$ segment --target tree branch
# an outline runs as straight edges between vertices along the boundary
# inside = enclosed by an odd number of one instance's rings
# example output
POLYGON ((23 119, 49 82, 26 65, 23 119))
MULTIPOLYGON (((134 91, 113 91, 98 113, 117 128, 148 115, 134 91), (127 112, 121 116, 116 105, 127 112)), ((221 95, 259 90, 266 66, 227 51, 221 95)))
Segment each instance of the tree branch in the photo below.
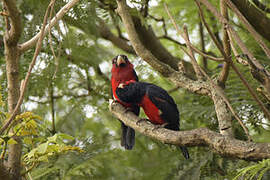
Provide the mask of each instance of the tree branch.
MULTIPOLYGON (((227 58, 230 58, 225 62, 219 77, 218 83, 220 87, 225 88, 225 84, 227 79, 228 79, 230 67, 230 63, 232 60, 230 56, 231 56, 230 42, 229 41, 228 35, 227 33, 225 24, 223 24, 223 32, 222 30, 223 36, 223 42, 224 53, 225 53, 227 58)), ((225 0, 221 0, 220 3, 221 14, 224 18, 228 19, 228 13, 226 4, 225 0)))
POLYGON ((203 76, 200 70, 200 68, 196 61, 193 51, 191 47, 192 45, 189 39, 188 33, 185 27, 184 29, 184 33, 179 29, 174 19, 168 9, 167 5, 165 3, 164 5, 165 9, 171 20, 175 28, 179 34, 185 41, 186 45, 188 49, 188 51, 186 52, 189 56, 191 60, 192 65, 198 79, 203 79, 203 76))
POLYGON ((103 38, 110 41, 117 47, 123 50, 128 53, 136 55, 136 54, 133 48, 128 44, 126 40, 120 37, 115 36, 101 19, 99 22, 100 23, 99 28, 99 32, 102 38, 103 38))
POLYGON ((127 125, 133 128, 144 135, 148 136, 164 143, 185 146, 207 146, 222 156, 227 156, 242 159, 255 161, 270 158, 270 143, 258 143, 241 141, 227 136, 224 136, 216 132, 210 130, 206 128, 200 128, 188 131, 173 131, 163 128, 155 129, 155 125, 154 125, 147 121, 143 121, 137 122, 141 119, 133 113, 129 111, 127 112, 125 108, 120 104, 114 101, 109 106, 111 113, 127 125))
MULTIPOLYGON (((70 9, 77 4, 80 0, 72 0, 59 10, 59 11, 55 16, 49 23, 50 24, 46 25, 44 32, 44 36, 49 32, 50 28, 51 28, 58 23, 57 22, 70 10, 70 9)), ((22 52, 26 51, 31 48, 34 47, 41 35, 41 32, 40 32, 37 34, 31 39, 24 43, 20 45, 19 46, 20 51, 22 52)))

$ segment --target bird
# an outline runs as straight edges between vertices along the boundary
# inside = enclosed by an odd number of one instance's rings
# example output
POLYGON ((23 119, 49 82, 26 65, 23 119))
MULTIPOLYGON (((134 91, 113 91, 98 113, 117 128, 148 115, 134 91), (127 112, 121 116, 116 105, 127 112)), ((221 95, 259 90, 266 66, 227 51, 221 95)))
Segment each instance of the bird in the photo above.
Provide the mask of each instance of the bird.
MULTIPOLYGON (((140 108, 138 105, 124 102, 119 99, 116 93, 116 90, 119 85, 119 84, 124 83, 131 80, 135 82, 139 81, 138 80, 138 77, 134 69, 134 67, 132 63, 131 63, 126 55, 117 55, 112 59, 111 80, 111 90, 112 98, 120 103, 128 109, 138 116, 140 112, 140 108)), ((126 126, 122 121, 121 123, 121 132, 122 130, 121 139, 121 144, 125 149, 130 150, 132 149, 135 143, 135 133, 134 129, 128 126, 126 126)))
MULTIPOLYGON (((132 80, 130 80, 119 84, 115 91, 116 94, 120 101, 131 104, 135 104, 142 107, 150 122, 154 124, 171 130, 178 131, 180 130, 179 125, 180 115, 176 104, 172 97, 169 95, 167 91, 160 87, 154 84, 150 83, 143 82, 139 82, 132 80)), ((187 148, 183 146, 179 146, 182 152, 183 156, 187 159, 189 159, 189 153, 187 148)))

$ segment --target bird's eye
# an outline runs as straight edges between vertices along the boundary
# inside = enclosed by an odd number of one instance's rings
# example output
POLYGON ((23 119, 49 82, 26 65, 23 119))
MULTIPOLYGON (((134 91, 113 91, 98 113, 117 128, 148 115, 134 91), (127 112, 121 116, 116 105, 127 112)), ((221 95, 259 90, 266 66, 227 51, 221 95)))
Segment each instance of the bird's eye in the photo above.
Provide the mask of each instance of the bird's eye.
POLYGON ((127 56, 123 55, 122 57, 123 57, 125 61, 129 61, 128 60, 127 56))

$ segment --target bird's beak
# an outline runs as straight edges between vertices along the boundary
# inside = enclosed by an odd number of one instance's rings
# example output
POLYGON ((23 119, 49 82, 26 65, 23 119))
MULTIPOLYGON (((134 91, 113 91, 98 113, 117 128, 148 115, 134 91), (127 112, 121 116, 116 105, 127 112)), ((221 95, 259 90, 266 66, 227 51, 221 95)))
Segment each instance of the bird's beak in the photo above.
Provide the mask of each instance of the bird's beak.
POLYGON ((126 62, 123 58, 123 57, 119 55, 117 58, 117 66, 120 66, 122 64, 126 64, 126 62))

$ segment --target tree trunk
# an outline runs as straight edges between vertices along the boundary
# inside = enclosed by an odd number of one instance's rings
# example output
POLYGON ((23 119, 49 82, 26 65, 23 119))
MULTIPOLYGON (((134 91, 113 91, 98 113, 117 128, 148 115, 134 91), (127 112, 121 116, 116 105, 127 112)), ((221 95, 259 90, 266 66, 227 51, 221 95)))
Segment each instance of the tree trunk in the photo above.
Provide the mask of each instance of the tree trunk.
MULTIPOLYGON (((12 113, 16 105, 19 98, 20 92, 19 70, 19 62, 20 54, 17 47, 17 44, 8 43, 8 42, 5 37, 5 52, 6 68, 8 84, 8 110, 10 114, 12 113)), ((22 179, 20 178, 21 152, 21 142, 19 137, 13 137, 15 138, 13 139, 17 141, 17 144, 13 144, 8 146, 8 160, 7 167, 9 171, 11 178, 15 180, 16 179, 22 179)))
MULTIPOLYGON (((20 13, 16 6, 16 0, 4 0, 3 2, 4 10, 10 15, 7 17, 5 17, 6 27, 4 39, 5 52, 6 68, 7 77, 8 91, 8 111, 10 115, 12 113, 18 101, 20 93, 19 70, 19 63, 20 53, 18 47, 18 42, 21 36, 22 32, 22 23, 20 13)), ((19 137, 14 137, 18 144, 8 145, 8 161, 4 163, 5 168, 8 172, 10 179, 15 180, 21 180, 20 172, 21 168, 20 169, 21 163, 21 148, 22 150, 21 142, 19 137)))

